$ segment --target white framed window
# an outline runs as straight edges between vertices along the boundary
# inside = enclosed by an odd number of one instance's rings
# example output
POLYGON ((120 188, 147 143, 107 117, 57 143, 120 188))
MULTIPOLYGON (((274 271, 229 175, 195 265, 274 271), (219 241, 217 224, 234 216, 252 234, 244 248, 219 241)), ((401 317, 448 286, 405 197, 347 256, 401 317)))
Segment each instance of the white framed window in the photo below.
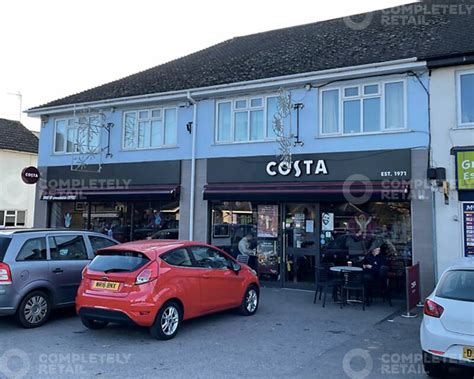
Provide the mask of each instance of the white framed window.
POLYGON ((253 96, 249 97, 221 100, 216 102, 216 116, 215 139, 216 143, 237 143, 253 141, 263 141, 275 139, 272 123, 277 110, 277 96, 253 96))
POLYGON ((124 112, 123 119, 123 140, 122 147, 127 150, 132 150, 163 147, 170 146, 176 146, 177 142, 177 107, 165 107, 163 108, 158 108, 129 111, 124 112))
POLYGON ((26 224, 26 211, 24 210, 0 210, 0 226, 5 227, 12 227, 25 226, 26 224))
POLYGON ((457 97, 458 119, 458 127, 470 127, 474 126, 474 71, 467 71, 463 72, 457 72, 457 97))
POLYGON ((334 135, 348 135, 383 132, 406 129, 406 85, 404 80, 378 82, 327 88, 321 90, 320 99, 320 132, 321 136, 334 135))
POLYGON ((82 117, 58 119, 55 120, 54 153, 71 154, 79 152, 98 153, 100 149, 101 122, 99 117, 92 116, 90 117, 82 117))

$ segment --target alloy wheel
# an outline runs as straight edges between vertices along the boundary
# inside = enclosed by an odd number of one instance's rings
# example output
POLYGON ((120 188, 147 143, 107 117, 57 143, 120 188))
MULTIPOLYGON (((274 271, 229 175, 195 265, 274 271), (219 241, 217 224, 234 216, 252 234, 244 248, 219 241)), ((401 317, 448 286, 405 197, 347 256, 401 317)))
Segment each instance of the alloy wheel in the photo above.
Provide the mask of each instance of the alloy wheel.
POLYGON ((179 313, 176 307, 172 306, 168 306, 164 311, 161 318, 161 328, 164 334, 168 336, 173 335, 177 329, 179 321, 179 313))
POLYGON ((24 316, 27 321, 32 324, 37 324, 41 322, 46 316, 48 311, 48 306, 47 301, 43 296, 37 295, 30 298, 25 305, 24 310, 24 316))
POLYGON ((258 295, 256 290, 254 289, 250 289, 247 294, 246 301, 246 307, 248 312, 253 313, 257 307, 258 301, 258 295))

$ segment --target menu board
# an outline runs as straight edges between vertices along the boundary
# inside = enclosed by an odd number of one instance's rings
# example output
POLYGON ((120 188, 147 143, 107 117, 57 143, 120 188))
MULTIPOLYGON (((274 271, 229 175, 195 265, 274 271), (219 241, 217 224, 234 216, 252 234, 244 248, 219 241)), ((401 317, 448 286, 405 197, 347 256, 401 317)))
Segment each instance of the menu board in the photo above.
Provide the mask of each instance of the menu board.
POLYGON ((276 238, 278 235, 278 205, 258 205, 258 217, 257 232, 257 236, 260 237, 276 238))
POLYGON ((466 257, 471 256, 469 257, 474 257, 474 202, 466 202, 462 204, 463 218, 464 242, 464 253, 466 257))

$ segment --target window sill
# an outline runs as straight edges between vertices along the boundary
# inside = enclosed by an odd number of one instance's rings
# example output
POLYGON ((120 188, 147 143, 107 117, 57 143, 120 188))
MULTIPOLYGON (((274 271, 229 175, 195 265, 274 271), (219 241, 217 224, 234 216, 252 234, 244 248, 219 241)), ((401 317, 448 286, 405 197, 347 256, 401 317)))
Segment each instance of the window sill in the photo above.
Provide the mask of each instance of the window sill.
POLYGON ((75 152, 53 152, 52 156, 69 156, 89 154, 92 155, 99 155, 100 153, 101 152, 88 153, 90 152, 85 153, 75 152))
POLYGON ((464 125, 459 125, 452 129, 453 130, 455 131, 460 130, 469 130, 474 129, 474 124, 466 124, 464 125))
POLYGON ((126 152, 138 152, 142 151, 159 150, 176 149, 180 147, 177 145, 166 145, 168 146, 150 147, 144 148, 128 149, 122 148, 118 151, 125 153, 126 152))
POLYGON ((215 142, 210 146, 220 146, 237 145, 248 144, 252 144, 269 143, 276 142, 276 139, 268 139, 266 140, 262 140, 248 141, 228 142, 215 142))
POLYGON ((376 132, 362 133, 344 134, 316 135, 315 138, 318 139, 334 138, 349 137, 362 137, 369 136, 384 135, 395 134, 410 133, 414 132, 413 130, 409 129, 399 129, 395 130, 387 131, 376 132))

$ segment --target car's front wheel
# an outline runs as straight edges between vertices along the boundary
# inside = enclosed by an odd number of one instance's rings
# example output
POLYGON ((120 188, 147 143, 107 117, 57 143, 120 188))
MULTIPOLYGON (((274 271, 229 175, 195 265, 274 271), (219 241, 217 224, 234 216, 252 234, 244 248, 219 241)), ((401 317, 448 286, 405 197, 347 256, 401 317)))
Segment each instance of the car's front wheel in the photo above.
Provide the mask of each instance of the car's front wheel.
POLYGON ((106 321, 101 321, 92 319, 88 317, 82 316, 81 317, 81 321, 84 326, 89 329, 93 330, 97 330, 105 328, 108 324, 108 322, 106 321))
POLYGON ((162 307, 158 313, 154 324, 150 328, 150 332, 153 337, 162 340, 168 340, 174 338, 178 332, 182 321, 182 311, 180 305, 175 301, 167 301, 162 307))
POLYGON ((435 362, 430 354, 423 352, 423 364, 424 370, 429 377, 438 378, 442 377, 446 372, 447 367, 441 362, 435 362))
POLYGON ((24 297, 19 306, 16 314, 16 318, 20 325, 26 328, 31 328, 38 327, 44 324, 49 318, 51 310, 51 302, 47 294, 42 291, 33 291, 24 297))
POLYGON ((257 286, 252 285, 247 288, 239 310, 241 314, 246 316, 250 316, 256 313, 258 308, 259 302, 259 291, 257 286))

